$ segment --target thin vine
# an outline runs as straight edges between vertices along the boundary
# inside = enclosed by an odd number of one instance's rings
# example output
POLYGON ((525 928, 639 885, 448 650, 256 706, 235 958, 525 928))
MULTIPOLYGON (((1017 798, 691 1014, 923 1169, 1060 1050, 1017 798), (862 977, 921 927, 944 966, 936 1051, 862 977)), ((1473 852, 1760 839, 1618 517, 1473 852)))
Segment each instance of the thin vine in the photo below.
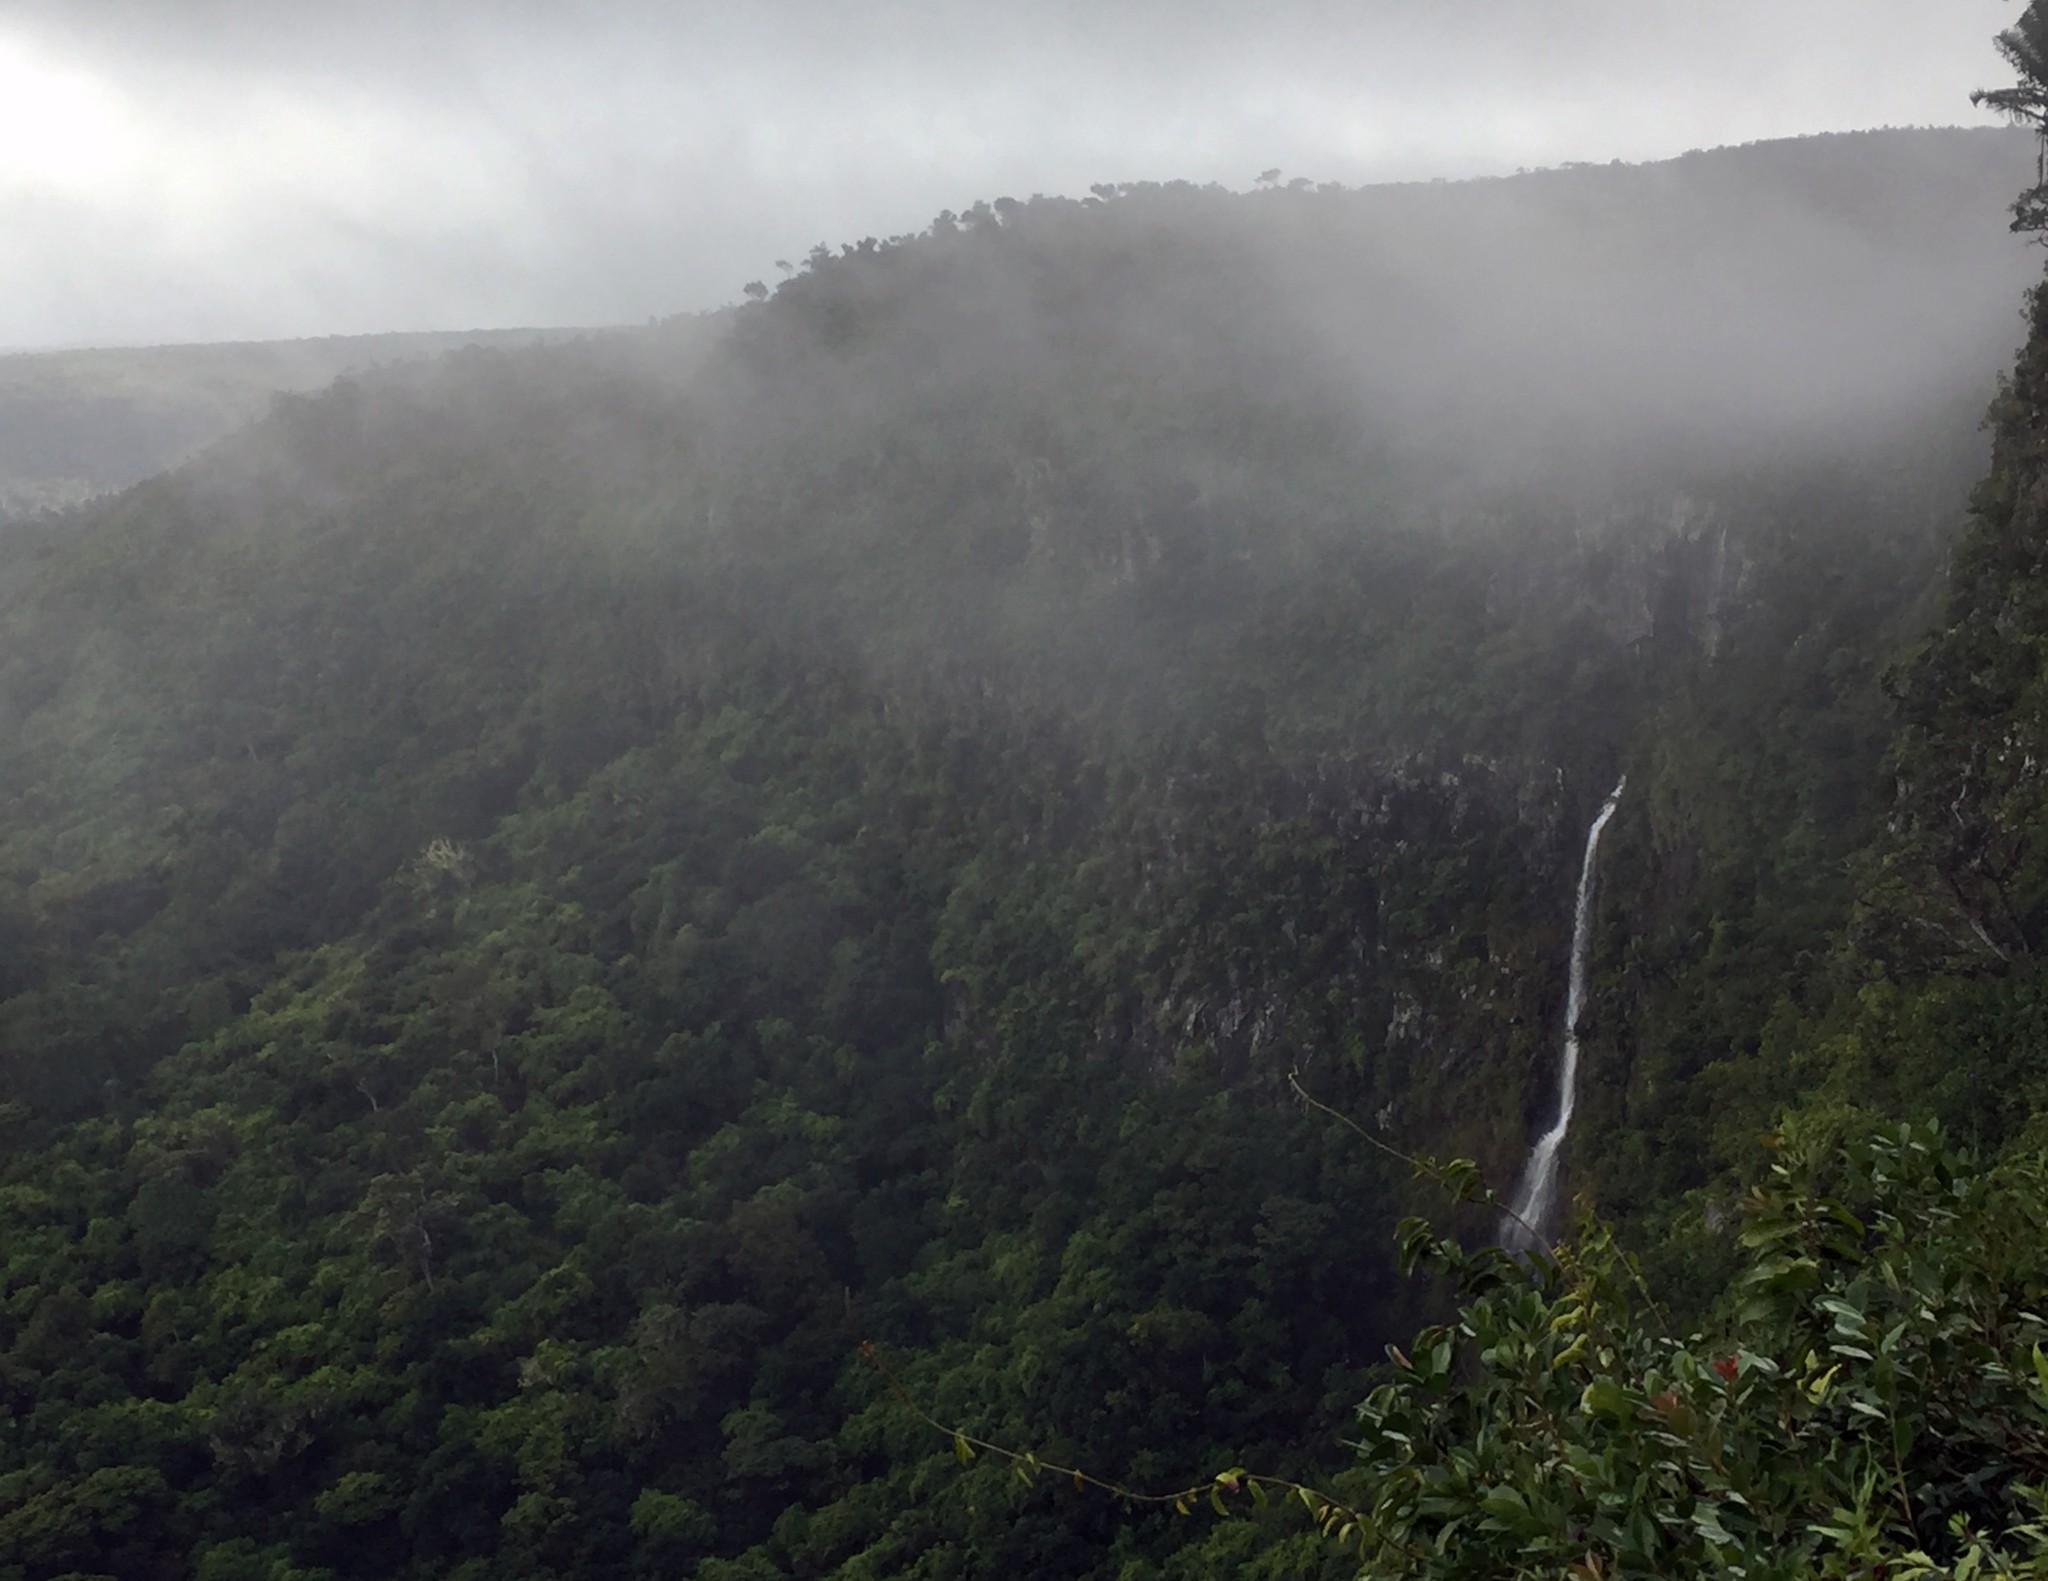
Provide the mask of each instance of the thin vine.
POLYGON ((863 1338, 858 1349, 862 1359, 877 1371, 896 1400, 916 1417, 950 1440, 957 1460, 965 1466, 984 1453, 1007 1462, 1024 1486, 1035 1486, 1042 1476, 1065 1480, 1078 1492, 1092 1488, 1136 1505, 1169 1506, 1185 1517, 1205 1502, 1219 1517, 1231 1514, 1231 1499, 1242 1497, 1255 1510, 1269 1507, 1275 1495, 1300 1502, 1325 1536, 1341 1546, 1355 1539, 1363 1541, 1371 1525, 1368 1517, 1339 1498, 1305 1483, 1232 1465, 1208 1479, 1166 1492, 1146 1492, 1030 1452, 1007 1447, 940 1420, 917 1400, 889 1366, 877 1343, 863 1338))

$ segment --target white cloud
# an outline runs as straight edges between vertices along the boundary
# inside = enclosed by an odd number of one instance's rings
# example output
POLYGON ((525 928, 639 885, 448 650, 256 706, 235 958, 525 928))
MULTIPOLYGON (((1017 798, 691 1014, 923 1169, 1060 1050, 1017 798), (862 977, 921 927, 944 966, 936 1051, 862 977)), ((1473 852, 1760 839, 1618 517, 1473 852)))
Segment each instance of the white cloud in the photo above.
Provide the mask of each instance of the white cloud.
POLYGON ((2014 14, 1997 0, 1526 0, 1021 1, 999 9, 964 0, 638 4, 362 0, 346 7, 15 0, 0 46, 0 343, 303 333, 492 322, 597 322, 712 304, 812 243, 908 230, 979 197, 1082 190, 1097 180, 1181 177, 1244 186, 1260 168, 1350 182, 1501 171, 1574 159, 1646 158, 1722 143, 1842 127, 1972 120, 1967 90, 2000 74, 1988 37, 2014 14))
POLYGON ((53 62, 25 43, 0 37, 0 188, 29 188, 64 192, 114 187, 128 178, 140 140, 134 120, 117 91, 88 73, 53 62))

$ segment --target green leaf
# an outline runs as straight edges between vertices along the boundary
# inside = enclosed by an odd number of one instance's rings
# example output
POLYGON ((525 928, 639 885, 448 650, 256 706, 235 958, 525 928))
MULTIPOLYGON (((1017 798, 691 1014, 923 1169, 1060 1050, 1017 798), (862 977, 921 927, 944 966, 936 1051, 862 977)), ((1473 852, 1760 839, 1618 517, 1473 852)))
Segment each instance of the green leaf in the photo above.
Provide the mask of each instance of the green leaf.
POLYGON ((1630 1416, 1630 1403, 1626 1390, 1612 1377, 1602 1375, 1589 1382, 1581 1394, 1580 1407, 1583 1414, 1621 1420, 1630 1416))

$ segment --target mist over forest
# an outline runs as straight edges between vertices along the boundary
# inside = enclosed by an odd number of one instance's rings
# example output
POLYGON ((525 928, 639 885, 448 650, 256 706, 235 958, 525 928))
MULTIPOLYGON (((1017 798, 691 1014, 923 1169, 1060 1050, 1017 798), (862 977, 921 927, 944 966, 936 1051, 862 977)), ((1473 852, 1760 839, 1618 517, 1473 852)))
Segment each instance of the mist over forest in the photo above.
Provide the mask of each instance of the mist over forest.
POLYGON ((568 335, 516 330, 335 337, 302 341, 0 354, 0 521, 74 506, 132 486, 264 415, 275 396, 315 391, 350 372, 469 345, 519 345, 568 335))
POLYGON ((2036 1485, 2048 1483, 2043 1029, 2042 394, 2048 366, 2039 255, 2007 211, 2040 174, 2030 128, 1844 133, 1483 180, 1392 185, 1135 183, 948 211, 918 234, 819 246, 723 309, 625 327, 0 357, 0 1578, 775 1577, 1646 1576, 2042 1573, 2036 1485), (1545 1131, 1559 1138, 1554 1192, 1513 1192, 1545 1131))

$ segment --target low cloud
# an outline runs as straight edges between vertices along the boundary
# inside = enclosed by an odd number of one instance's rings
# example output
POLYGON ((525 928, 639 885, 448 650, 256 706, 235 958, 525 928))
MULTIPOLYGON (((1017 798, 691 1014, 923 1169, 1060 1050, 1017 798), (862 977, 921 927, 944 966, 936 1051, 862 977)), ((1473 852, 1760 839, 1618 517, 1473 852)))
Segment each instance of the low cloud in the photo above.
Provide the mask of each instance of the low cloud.
POLYGON ((1971 121, 1967 90, 2000 74, 1988 37, 2013 16, 2001 0, 1810 0, 1806 3, 1543 0, 1455 8, 1404 3, 937 5, 368 4, 326 9, 231 3, 66 5, 26 0, 0 28, 0 345, 259 337, 443 326, 618 322, 717 304, 814 244, 919 229, 940 209, 1008 193, 1080 192, 1096 181, 1174 177, 1244 186, 1264 167, 1344 183, 1490 173, 1575 159, 1649 159, 1701 146, 1851 126, 1971 121))

